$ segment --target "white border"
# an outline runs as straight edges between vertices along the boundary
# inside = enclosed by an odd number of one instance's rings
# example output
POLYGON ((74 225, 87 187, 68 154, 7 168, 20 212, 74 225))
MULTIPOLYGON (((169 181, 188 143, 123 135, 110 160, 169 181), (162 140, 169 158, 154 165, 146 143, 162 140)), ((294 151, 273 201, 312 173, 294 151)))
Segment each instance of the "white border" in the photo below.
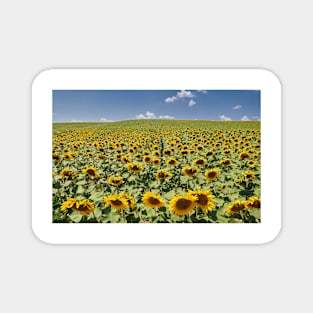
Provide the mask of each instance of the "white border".
POLYGON ((261 69, 50 69, 42 72, 35 78, 32 87, 32 228, 35 235, 43 242, 55 244, 260 244, 270 242, 279 234, 281 227, 281 85, 277 77, 271 72, 261 69), (262 157, 261 176, 262 222, 258 224, 105 224, 53 224, 51 207, 52 199, 51 185, 52 117, 52 93, 53 89, 94 89, 120 90, 125 89, 156 89, 191 90, 246 89, 261 90, 261 153, 262 157))

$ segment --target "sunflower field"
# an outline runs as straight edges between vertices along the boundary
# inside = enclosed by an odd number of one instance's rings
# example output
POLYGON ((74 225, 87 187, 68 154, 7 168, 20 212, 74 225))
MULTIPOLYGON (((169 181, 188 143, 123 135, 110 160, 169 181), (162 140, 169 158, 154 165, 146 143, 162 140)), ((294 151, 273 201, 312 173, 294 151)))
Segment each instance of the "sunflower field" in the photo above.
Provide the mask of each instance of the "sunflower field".
POLYGON ((136 120, 110 123, 53 123, 52 175, 53 211, 52 218, 54 223, 261 223, 260 177, 261 167, 261 145, 260 122, 175 121, 171 120, 136 120))

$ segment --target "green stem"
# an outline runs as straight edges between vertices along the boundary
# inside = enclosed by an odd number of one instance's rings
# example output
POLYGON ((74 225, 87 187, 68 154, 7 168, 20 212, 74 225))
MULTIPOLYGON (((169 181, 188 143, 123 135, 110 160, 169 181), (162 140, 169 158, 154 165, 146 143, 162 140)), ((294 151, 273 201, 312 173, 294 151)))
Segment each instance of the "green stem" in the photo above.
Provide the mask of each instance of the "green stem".
POLYGON ((94 212, 92 212, 95 219, 99 224, 99 221, 96 216, 94 212))
POLYGON ((124 209, 121 210, 122 222, 124 223, 128 222, 126 221, 124 209))

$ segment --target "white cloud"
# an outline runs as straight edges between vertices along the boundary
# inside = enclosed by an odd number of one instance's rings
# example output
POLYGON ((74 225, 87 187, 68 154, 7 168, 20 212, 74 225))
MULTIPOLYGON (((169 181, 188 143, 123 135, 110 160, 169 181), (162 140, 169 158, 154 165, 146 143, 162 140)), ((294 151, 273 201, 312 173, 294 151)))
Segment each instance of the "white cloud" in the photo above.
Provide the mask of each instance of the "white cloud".
POLYGON ((191 99, 188 104, 189 107, 191 107, 195 105, 196 103, 197 102, 191 99))
POLYGON ((136 119, 148 119, 148 117, 147 116, 143 114, 138 114, 140 115, 136 115, 136 119))
POLYGON ((207 92, 207 90, 196 90, 200 93, 202 93, 206 94, 207 92))
POLYGON ((196 96, 194 95, 193 95, 191 91, 189 91, 181 90, 179 93, 178 91, 176 96, 179 98, 183 98, 187 97, 188 98, 192 98, 196 96))
POLYGON ((174 102, 177 98, 174 96, 170 97, 169 97, 165 99, 165 102, 170 103, 170 102, 174 102))
POLYGON ((167 115, 163 115, 165 116, 159 116, 158 119, 175 119, 175 117, 167 115))
POLYGON ((104 118, 100 118, 100 121, 103 122, 113 122, 115 121, 104 118))
POLYGON ((252 116, 252 119, 254 119, 259 121, 260 120, 260 116, 252 116))
POLYGON ((84 122, 81 120, 75 120, 75 119, 70 122, 84 122))
POLYGON ((164 100, 165 102, 170 103, 171 103, 177 100, 187 98, 194 98, 195 96, 191 91, 181 90, 182 91, 177 92, 176 96, 169 97, 164 100))
POLYGON ((225 121, 232 121, 232 119, 231 118, 224 115, 219 115, 220 120, 225 121))
POLYGON ((236 110, 242 108, 242 105, 237 105, 231 108, 234 110, 236 110))
POLYGON ((246 115, 242 117, 241 120, 242 121, 250 121, 250 120, 247 115, 246 115))
POLYGON ((156 118, 156 115, 154 113, 147 111, 146 114, 147 118, 151 119, 156 118))
POLYGON ((164 115, 156 116, 155 113, 147 111, 145 114, 140 114, 136 115, 136 119, 175 119, 175 117, 167 115, 164 115))

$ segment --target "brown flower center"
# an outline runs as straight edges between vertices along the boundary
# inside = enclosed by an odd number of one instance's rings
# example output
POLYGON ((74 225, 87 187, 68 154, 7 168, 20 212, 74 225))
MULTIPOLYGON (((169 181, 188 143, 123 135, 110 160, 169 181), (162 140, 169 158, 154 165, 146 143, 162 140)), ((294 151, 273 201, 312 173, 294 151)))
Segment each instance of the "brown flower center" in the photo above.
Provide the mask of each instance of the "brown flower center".
POLYGON ((185 172, 186 174, 191 175, 195 174, 197 171, 194 169, 186 169, 185 172))
POLYGON ((189 208, 192 203, 192 201, 187 199, 179 199, 176 203, 176 207, 180 210, 185 210, 189 208))
POLYGON ((235 204, 231 209, 232 212, 238 212, 244 209, 244 207, 245 209, 244 204, 235 204))
POLYGON ((161 204, 160 203, 160 202, 157 198, 149 197, 148 200, 149 203, 153 205, 161 204))
POLYGON ((87 175, 88 174, 92 176, 95 176, 95 171, 92 169, 88 169, 87 171, 87 175))
POLYGON ((206 195, 199 194, 201 195, 197 195, 198 199, 199 200, 195 201, 201 205, 207 205, 208 201, 208 199, 206 195))
POLYGON ((204 163, 204 160, 198 160, 197 159, 196 164, 201 165, 205 164, 204 163))
POLYGON ((88 211, 89 209, 87 205, 84 205, 80 204, 76 209, 77 211, 84 212, 88 211))
POLYGON ((117 199, 115 200, 111 200, 111 202, 113 205, 120 206, 123 202, 117 199))

